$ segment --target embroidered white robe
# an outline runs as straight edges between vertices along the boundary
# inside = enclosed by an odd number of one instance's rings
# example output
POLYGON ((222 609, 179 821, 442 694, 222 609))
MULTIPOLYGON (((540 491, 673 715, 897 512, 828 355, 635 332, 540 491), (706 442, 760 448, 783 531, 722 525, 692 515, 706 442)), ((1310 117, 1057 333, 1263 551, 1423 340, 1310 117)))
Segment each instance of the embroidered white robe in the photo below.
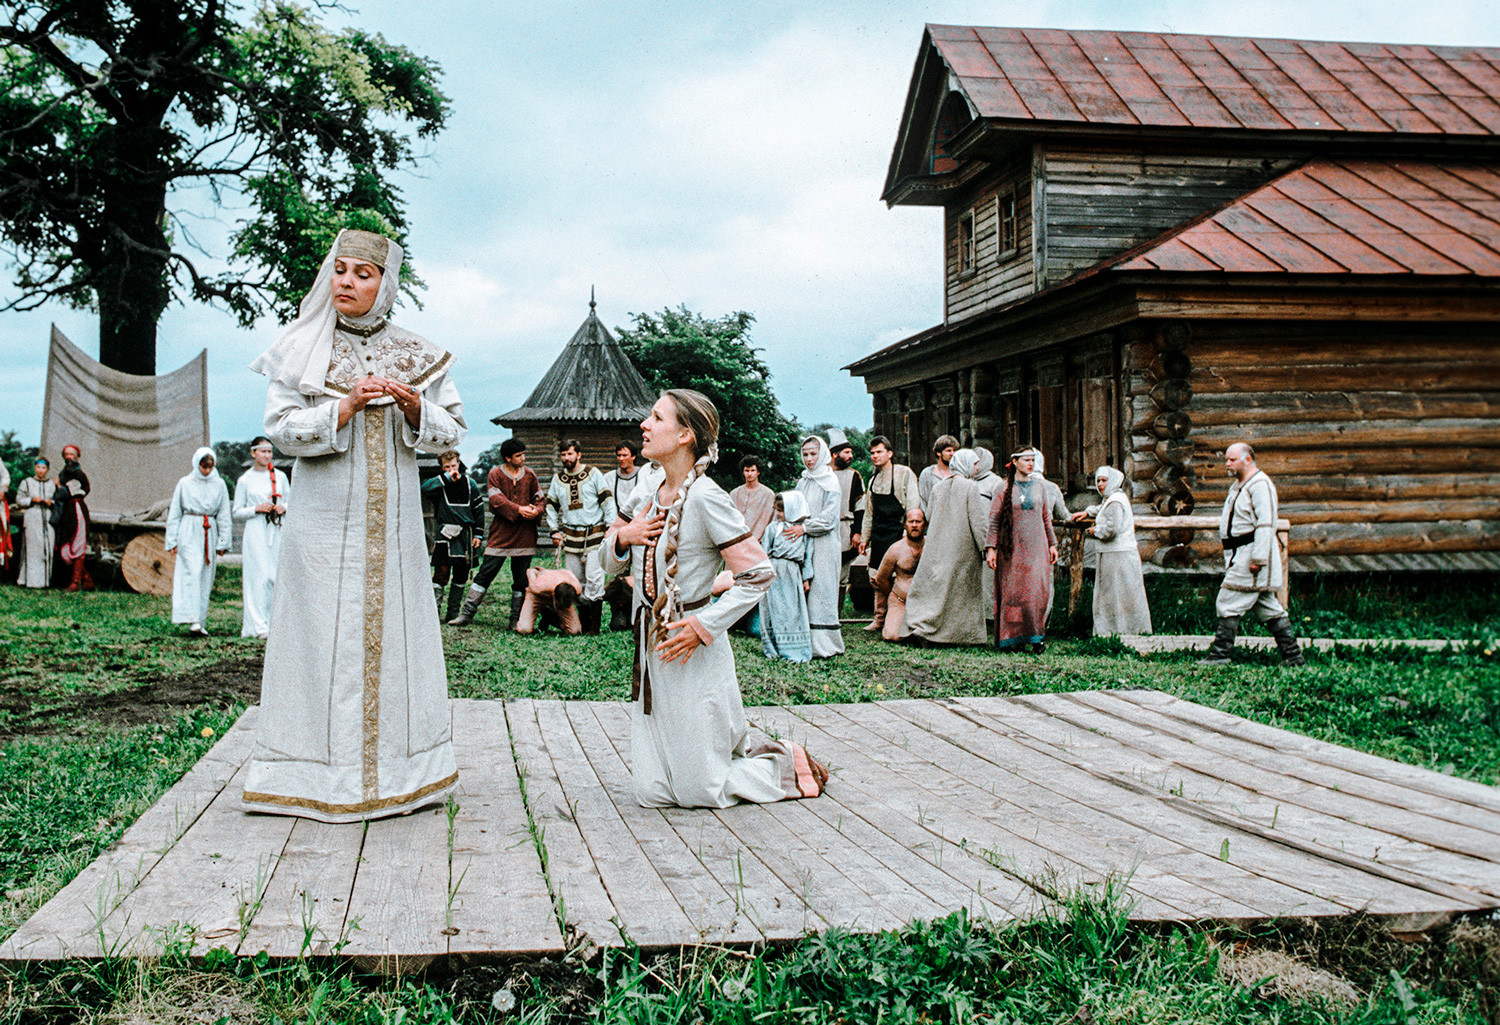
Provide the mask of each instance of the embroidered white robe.
POLYGON ((284 472, 273 467, 269 472, 253 467, 241 476, 236 484, 232 517, 244 523, 241 545, 243 600, 242 637, 265 636, 268 632, 280 547, 282 525, 255 511, 256 507, 272 501, 272 475, 275 475, 276 504, 288 506, 289 482, 284 472))
POLYGON ((218 551, 229 547, 232 528, 230 499, 223 479, 215 472, 207 477, 195 470, 178 482, 170 504, 166 528, 166 544, 175 549, 171 618, 174 623, 204 624, 207 619, 211 592, 218 562, 218 551))

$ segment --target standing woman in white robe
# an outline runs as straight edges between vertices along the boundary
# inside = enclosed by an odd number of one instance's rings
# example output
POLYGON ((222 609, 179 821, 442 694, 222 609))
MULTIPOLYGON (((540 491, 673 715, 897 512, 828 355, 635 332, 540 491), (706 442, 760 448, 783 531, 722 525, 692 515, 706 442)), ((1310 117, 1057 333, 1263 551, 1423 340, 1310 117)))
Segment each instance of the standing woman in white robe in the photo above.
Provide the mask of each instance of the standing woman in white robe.
POLYGON ((226 484, 216 470, 216 460, 212 449, 204 447, 194 452, 194 469, 177 483, 171 500, 166 527, 166 551, 176 552, 172 597, 172 622, 189 624, 189 635, 204 636, 211 592, 219 558, 226 552, 231 542, 231 505, 226 484))
POLYGON ((54 530, 50 522, 53 504, 56 499, 57 483, 47 478, 51 465, 45 457, 35 460, 33 477, 23 480, 17 488, 17 506, 22 510, 23 556, 18 581, 20 586, 38 589, 50 586, 53 572, 53 563, 56 547, 54 530))
POLYGON ((281 558, 286 568, 274 590, 255 746, 249 763, 243 799, 247 809, 342 823, 402 813, 443 800, 457 782, 444 656, 430 581, 415 452, 439 453, 459 444, 466 430, 459 395, 450 377, 451 354, 385 319, 398 294, 402 249, 383 235, 344 230, 330 249, 296 319, 251 367, 269 378, 264 431, 279 450, 296 457, 297 498, 284 519, 281 558))
POLYGON ((758 602, 774 577, 772 565, 726 493, 704 473, 717 457, 718 411, 699 392, 676 389, 663 393, 642 425, 642 454, 659 465, 663 474, 648 481, 649 493, 629 522, 616 521, 601 547, 603 567, 608 574, 632 571, 636 654, 632 696, 631 771, 637 799, 645 807, 726 807, 739 802, 765 803, 819 795, 828 774, 797 745, 772 742, 747 750, 748 730, 727 630, 758 602), (713 580, 725 566, 733 576, 730 589, 710 604, 713 580))
POLYGON ((244 523, 241 547, 243 561, 242 568, 243 603, 242 637, 268 637, 270 613, 279 555, 282 518, 286 511, 289 482, 285 474, 271 465, 273 447, 268 438, 261 436, 252 441, 251 454, 255 464, 237 480, 234 497, 233 516, 244 523))
POLYGON ((1096 636, 1152 634, 1152 626, 1129 496, 1124 489, 1124 475, 1119 469, 1100 465, 1095 476, 1096 488, 1105 500, 1071 516, 1075 520, 1093 517, 1096 523, 1085 532, 1097 542, 1097 568, 1093 600, 1093 632, 1096 636))
POLYGON ((788 525, 786 533, 792 537, 807 535, 806 559, 813 566, 813 577, 807 599, 807 606, 814 659, 831 657, 845 653, 845 647, 840 620, 839 583, 842 571, 842 555, 839 529, 842 499, 841 486, 832 468, 830 449, 822 437, 814 435, 805 438, 800 450, 805 470, 795 486, 807 502, 809 516, 802 523, 788 525))

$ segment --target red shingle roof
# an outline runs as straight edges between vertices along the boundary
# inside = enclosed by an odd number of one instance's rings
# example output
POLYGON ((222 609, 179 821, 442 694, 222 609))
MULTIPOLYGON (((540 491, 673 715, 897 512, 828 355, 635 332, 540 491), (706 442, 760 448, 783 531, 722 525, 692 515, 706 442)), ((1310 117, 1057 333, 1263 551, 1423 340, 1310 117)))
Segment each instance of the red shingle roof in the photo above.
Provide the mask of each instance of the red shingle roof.
POLYGON ((1198 221, 1181 228, 1114 265, 1115 269, 1250 273, 1471 275, 1500 277, 1500 168, 1494 165, 1403 160, 1318 160, 1293 170, 1198 221))
POLYGON ((1341 43, 1163 34, 928 25, 929 36, 981 117, 1013 120, 1280 131, 1446 134, 1489 136, 1500 134, 1500 48, 1341 43))

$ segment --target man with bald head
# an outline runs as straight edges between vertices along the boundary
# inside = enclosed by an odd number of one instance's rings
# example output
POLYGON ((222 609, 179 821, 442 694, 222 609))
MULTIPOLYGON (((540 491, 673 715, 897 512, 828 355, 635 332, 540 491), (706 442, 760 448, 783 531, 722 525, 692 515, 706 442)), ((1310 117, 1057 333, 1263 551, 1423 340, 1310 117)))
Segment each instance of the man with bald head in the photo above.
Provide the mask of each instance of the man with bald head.
POLYGON ((1212 644, 1200 664, 1227 665, 1243 615, 1253 610, 1275 638, 1285 665, 1296 666, 1305 663, 1287 615, 1275 593, 1282 586, 1282 565, 1275 539, 1279 500, 1272 480, 1256 466, 1255 453, 1249 444, 1241 442, 1228 446, 1224 463, 1232 482, 1221 513, 1220 532, 1225 561, 1225 576, 1216 600, 1218 628, 1212 644))

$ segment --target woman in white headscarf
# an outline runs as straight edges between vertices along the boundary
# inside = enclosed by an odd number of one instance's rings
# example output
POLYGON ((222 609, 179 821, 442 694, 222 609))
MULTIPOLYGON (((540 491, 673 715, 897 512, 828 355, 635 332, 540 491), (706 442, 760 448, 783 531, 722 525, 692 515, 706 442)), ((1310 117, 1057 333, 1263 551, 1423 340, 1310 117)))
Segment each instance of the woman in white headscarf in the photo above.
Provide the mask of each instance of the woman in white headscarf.
POLYGON ((798 490, 779 493, 774 500, 773 519, 762 534, 761 545, 775 570, 775 577, 760 601, 760 626, 763 649, 768 658, 805 663, 812 660, 812 645, 806 601, 806 594, 813 576, 813 568, 807 557, 806 537, 787 533, 791 526, 805 523, 808 513, 806 501, 798 490))
POLYGON ((905 632, 928 643, 955 645, 983 645, 986 641, 985 617, 982 605, 982 561, 986 537, 988 509, 973 478, 978 466, 978 455, 973 449, 959 448, 948 465, 952 475, 939 479, 931 491, 928 531, 906 601, 905 632))
POLYGON ((439 453, 458 444, 466 431, 459 394, 450 377, 451 354, 385 319, 398 295, 402 248, 383 236, 345 229, 330 249, 296 319, 250 367, 269 378, 264 432, 280 451, 294 457, 298 496, 283 519, 279 579, 274 590, 256 741, 242 798, 248 809, 341 823, 400 813, 443 800, 456 783, 446 672, 436 608, 432 602, 415 452, 439 453))
POLYGON ((1045 649, 1045 630, 1053 592, 1053 568, 1058 556, 1056 536, 1048 507, 1047 482, 1034 471, 1039 453, 1030 447, 1014 452, 1007 466, 1006 485, 996 498, 990 510, 986 562, 995 573, 996 616, 996 646, 1003 650, 1016 650, 1024 646, 1039 654, 1045 649))
POLYGON ((1093 517, 1096 523, 1085 532, 1097 541, 1098 562, 1093 600, 1093 633, 1098 636, 1153 633, 1129 496, 1125 491, 1123 473, 1114 467, 1102 466, 1095 473, 1096 486, 1104 501, 1072 516, 1074 520, 1093 517))
POLYGON ((216 471, 216 459, 212 448, 203 447, 194 452, 193 470, 179 480, 175 487, 168 512, 165 549, 176 553, 172 597, 172 622, 189 624, 189 634, 206 637, 205 626, 218 560, 230 547, 232 526, 231 506, 225 481, 216 471))
MULTIPOLYGON (((1004 478, 994 472, 994 454, 986 447, 976 447, 977 462, 974 479, 986 511, 986 518, 996 495, 1005 482, 1004 478)), ((987 624, 993 624, 994 606, 994 578, 992 572, 981 572, 983 591, 982 605, 987 624)))
POLYGON ((813 435, 804 439, 800 451, 805 470, 795 487, 807 502, 808 516, 801 524, 790 524, 786 533, 792 537, 807 536, 807 560, 812 564, 813 576, 807 599, 813 658, 825 658, 843 654, 845 649, 840 620, 839 587, 842 565, 839 527, 842 496, 841 486, 832 468, 830 448, 821 436, 813 435))

